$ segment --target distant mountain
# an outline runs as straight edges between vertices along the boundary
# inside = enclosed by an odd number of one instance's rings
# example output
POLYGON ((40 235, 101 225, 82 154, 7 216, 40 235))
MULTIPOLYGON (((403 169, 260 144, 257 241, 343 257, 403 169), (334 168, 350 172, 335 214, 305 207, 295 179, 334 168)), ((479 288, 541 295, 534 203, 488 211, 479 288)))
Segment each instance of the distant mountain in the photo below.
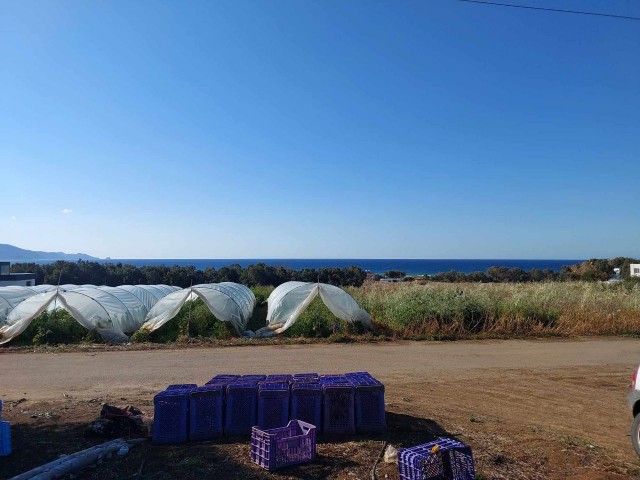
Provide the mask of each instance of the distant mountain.
POLYGON ((59 260, 76 261, 81 259, 84 260, 99 260, 99 258, 81 253, 69 254, 61 252, 55 252, 33 251, 24 249, 7 244, 0 244, 0 261, 24 262, 50 260, 59 260))

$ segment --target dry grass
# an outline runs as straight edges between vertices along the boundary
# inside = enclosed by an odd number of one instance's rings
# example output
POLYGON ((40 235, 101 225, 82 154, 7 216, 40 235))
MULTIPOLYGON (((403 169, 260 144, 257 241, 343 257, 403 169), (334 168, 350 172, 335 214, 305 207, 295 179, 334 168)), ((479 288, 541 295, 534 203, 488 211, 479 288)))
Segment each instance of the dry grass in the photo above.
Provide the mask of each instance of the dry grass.
POLYGON ((458 337, 473 334, 506 335, 640 335, 640 285, 626 286, 622 284, 614 285, 592 282, 493 284, 389 284, 371 283, 359 288, 349 290, 354 297, 372 316, 376 324, 390 332, 401 337, 448 336, 458 337))

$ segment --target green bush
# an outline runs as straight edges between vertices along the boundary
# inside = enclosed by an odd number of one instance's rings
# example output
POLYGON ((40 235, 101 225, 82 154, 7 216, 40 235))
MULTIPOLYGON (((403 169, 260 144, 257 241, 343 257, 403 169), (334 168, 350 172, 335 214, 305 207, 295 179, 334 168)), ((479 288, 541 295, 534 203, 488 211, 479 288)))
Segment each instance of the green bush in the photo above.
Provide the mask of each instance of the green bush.
POLYGON ((149 334, 136 332, 132 338, 135 341, 149 341, 161 343, 174 342, 180 339, 191 338, 228 339, 237 335, 232 325, 226 322, 222 322, 215 318, 208 308, 200 298, 195 300, 186 302, 181 309, 177 316, 169 321, 157 330, 149 334))
POLYGON ((50 311, 45 311, 32 322, 22 336, 21 340, 37 345, 41 345, 46 344, 50 345, 79 343, 83 341, 87 335, 87 330, 83 327, 66 311, 62 309, 58 309, 50 311))
POLYGON ((339 324, 339 320, 330 312, 319 297, 316 297, 305 311, 300 316, 294 324, 284 333, 288 336, 293 337, 325 338, 332 334, 334 325, 339 324))

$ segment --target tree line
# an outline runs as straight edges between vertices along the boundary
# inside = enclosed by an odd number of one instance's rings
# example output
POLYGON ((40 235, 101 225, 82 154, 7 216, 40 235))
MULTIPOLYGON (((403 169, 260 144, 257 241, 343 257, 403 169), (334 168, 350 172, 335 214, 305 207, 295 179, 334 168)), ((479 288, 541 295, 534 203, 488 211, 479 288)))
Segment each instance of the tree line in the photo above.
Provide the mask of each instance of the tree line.
MULTIPOLYGON (((244 268, 236 264, 220 268, 197 269, 193 266, 149 266, 137 267, 131 264, 115 263, 105 263, 80 260, 76 262, 58 261, 48 264, 26 263, 14 263, 10 269, 15 273, 27 272, 36 274, 36 284, 89 284, 115 286, 126 284, 163 284, 179 286, 184 288, 201 283, 236 282, 249 286, 268 285, 276 286, 288 281, 321 282, 343 287, 350 286, 361 287, 368 274, 358 266, 296 270, 282 266, 270 266, 263 263, 254 264, 244 268)), ((387 271, 387 277, 453 283, 464 282, 483 283, 504 283, 581 280, 586 281, 602 281, 611 278, 614 268, 620 268, 622 280, 630 277, 630 264, 640 261, 629 257, 618 257, 611 259, 591 259, 577 264, 565 266, 559 272, 548 269, 533 269, 526 271, 522 269, 494 266, 483 272, 464 273, 453 271, 424 276, 406 277, 402 271, 387 271)), ((379 279, 379 275, 372 278, 379 279)))
POLYGON ((630 263, 640 263, 640 260, 627 257, 617 257, 612 259, 592 259, 576 264, 564 266, 559 272, 549 269, 533 269, 525 271, 524 269, 493 266, 484 271, 466 273, 455 271, 445 272, 431 275, 406 277, 403 271, 389 271, 383 275, 388 278, 403 278, 407 281, 421 280, 435 282, 458 283, 468 282, 477 283, 510 283, 556 281, 605 281, 613 276, 614 268, 620 268, 620 278, 627 281, 630 277, 630 263))
POLYGON ((225 282, 225 281, 241 283, 248 286, 261 285, 271 285, 276 286, 288 281, 320 282, 340 286, 361 286, 366 278, 366 272, 357 266, 338 268, 328 268, 295 270, 281 266, 271 266, 261 263, 244 268, 236 264, 217 269, 213 268, 197 269, 193 266, 146 266, 138 267, 131 264, 115 263, 105 263, 80 260, 76 262, 60 261, 46 264, 28 263, 16 263, 11 266, 12 273, 36 273, 36 284, 88 284, 114 286, 129 284, 162 284, 173 285, 185 288, 196 284, 225 282))

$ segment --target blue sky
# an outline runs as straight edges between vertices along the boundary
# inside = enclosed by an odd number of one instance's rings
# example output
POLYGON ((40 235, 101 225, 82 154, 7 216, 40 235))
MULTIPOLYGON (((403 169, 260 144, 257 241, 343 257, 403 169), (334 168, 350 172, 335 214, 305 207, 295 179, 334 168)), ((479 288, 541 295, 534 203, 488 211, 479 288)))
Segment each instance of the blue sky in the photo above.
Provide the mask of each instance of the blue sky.
MULTIPOLYGON (((0 241, 31 249, 78 252, 122 258, 582 258, 640 254, 640 22, 478 5, 449 0, 415 2, 345 1, 85 2, 5 2, 0 12, 0 214, 2 222, 0 241)), ((519 3, 640 16, 640 1, 523 1, 519 3)))

